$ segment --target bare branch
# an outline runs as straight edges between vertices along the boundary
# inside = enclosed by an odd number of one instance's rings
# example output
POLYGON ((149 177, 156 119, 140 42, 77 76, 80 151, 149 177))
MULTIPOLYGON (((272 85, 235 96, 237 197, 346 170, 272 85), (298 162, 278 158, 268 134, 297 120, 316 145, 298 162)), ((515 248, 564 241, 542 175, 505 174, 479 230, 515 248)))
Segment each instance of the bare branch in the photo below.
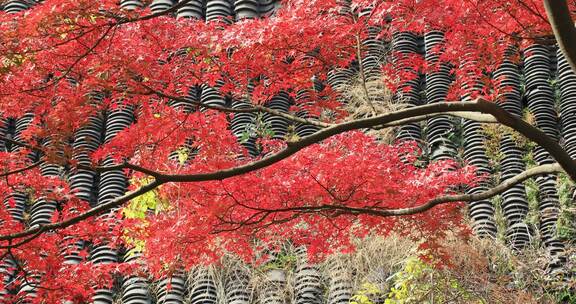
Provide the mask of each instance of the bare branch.
POLYGON ((485 114, 466 112, 451 112, 446 114, 462 118, 471 120, 483 123, 497 123, 498 121, 495 117, 491 115, 485 114))
MULTIPOLYGON (((362 45, 360 39, 360 33, 355 34, 356 42, 356 53, 357 59, 359 63, 359 68, 360 80, 362 88, 366 98, 366 100, 369 105, 374 113, 377 113, 376 109, 370 98, 370 94, 368 90, 366 77, 366 73, 364 69, 364 65, 363 63, 364 61, 362 55, 362 45)), ((354 21, 357 22, 357 20, 354 21)))

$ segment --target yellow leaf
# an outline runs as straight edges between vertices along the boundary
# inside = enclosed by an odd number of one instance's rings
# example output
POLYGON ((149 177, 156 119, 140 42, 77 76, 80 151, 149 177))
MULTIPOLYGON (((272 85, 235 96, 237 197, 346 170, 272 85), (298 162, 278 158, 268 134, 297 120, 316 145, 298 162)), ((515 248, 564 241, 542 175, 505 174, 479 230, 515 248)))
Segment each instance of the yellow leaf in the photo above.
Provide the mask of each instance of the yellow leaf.
POLYGON ((177 149, 178 160, 181 165, 183 165, 186 161, 188 158, 188 149, 184 147, 177 149))

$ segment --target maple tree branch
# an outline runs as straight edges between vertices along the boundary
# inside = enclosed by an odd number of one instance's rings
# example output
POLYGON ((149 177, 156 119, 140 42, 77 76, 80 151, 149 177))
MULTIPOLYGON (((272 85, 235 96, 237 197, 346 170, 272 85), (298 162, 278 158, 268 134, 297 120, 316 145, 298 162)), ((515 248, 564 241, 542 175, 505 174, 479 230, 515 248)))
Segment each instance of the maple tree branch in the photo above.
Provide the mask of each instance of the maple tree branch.
POLYGON ((171 99, 177 101, 189 103, 206 108, 224 112, 233 113, 246 113, 265 112, 277 116, 282 117, 291 121, 304 124, 317 126, 323 128, 325 128, 334 125, 329 123, 325 123, 320 121, 307 119, 299 117, 283 112, 266 107, 258 105, 252 105, 248 108, 233 109, 233 108, 219 106, 215 105, 205 104, 201 102, 180 97, 168 95, 164 93, 155 90, 149 87, 150 86, 142 85, 153 93, 160 97, 171 99))
MULTIPOLYGON (((216 180, 220 180, 244 174, 264 168, 287 158, 305 148, 337 134, 358 129, 372 128, 389 124, 410 119, 415 121, 427 119, 428 115, 449 114, 455 111, 459 116, 463 112, 478 112, 491 115, 496 121, 517 131, 542 147, 555 159, 572 179, 576 182, 576 161, 555 141, 539 129, 523 120, 512 115, 494 103, 478 98, 475 102, 450 102, 425 105, 392 112, 381 115, 338 124, 322 129, 311 135, 301 138, 296 141, 288 142, 285 149, 261 159, 244 165, 208 173, 192 174, 181 174, 177 175, 167 174, 144 168, 134 168, 134 170, 145 173, 143 170, 154 173, 156 180, 162 183, 171 182, 194 182, 216 180)), ((122 165, 100 168, 101 172, 123 168, 122 165)))
POLYGON ((220 180, 243 174, 269 166, 286 158, 311 145, 335 135, 348 131, 374 127, 417 116, 423 117, 429 114, 436 114, 454 112, 478 112, 490 114, 500 123, 510 127, 541 146, 550 153, 572 179, 576 182, 576 163, 559 144, 540 130, 521 119, 514 116, 495 104, 482 99, 472 102, 451 102, 426 105, 397 111, 373 117, 356 120, 335 125, 321 130, 313 134, 292 142, 287 142, 287 147, 283 150, 259 160, 245 165, 210 173, 206 173, 186 175, 178 175, 162 174, 158 176, 159 180, 166 182, 193 182, 215 180, 220 180))
POLYGON ((24 90, 21 92, 28 92, 42 90, 46 89, 59 83, 63 79, 64 79, 71 73, 75 66, 79 64, 82 60, 91 54, 104 40, 110 32, 114 27, 114 25, 109 25, 104 32, 104 34, 99 37, 94 44, 93 43, 90 47, 86 47, 87 51, 83 53, 79 56, 76 59, 60 76, 56 77, 50 81, 46 84, 39 87, 24 90))
POLYGON ((362 88, 364 93, 366 97, 366 100, 369 105, 374 113, 377 113, 376 109, 374 105, 370 99, 370 94, 367 87, 366 78, 366 74, 364 69, 361 45, 360 37, 359 33, 355 35, 356 43, 356 55, 359 62, 359 73, 360 75, 362 88))
POLYGON ((30 150, 35 151, 42 153, 43 153, 43 151, 40 147, 29 144, 19 141, 9 138, 5 136, 0 136, 0 140, 3 141, 10 143, 14 145, 20 146, 26 148, 30 150))
POLYGON ((7 250, 0 256, 0 261, 4 261, 4 259, 8 256, 10 252, 7 250))
POLYGON ((487 114, 468 112, 448 112, 446 113, 440 113, 424 115, 412 117, 404 119, 374 127, 376 129, 400 126, 429 119, 440 116, 451 116, 456 117, 463 118, 474 121, 484 123, 499 123, 494 116, 487 114))
POLYGON ((97 215, 103 212, 110 210, 115 207, 117 207, 130 200, 148 192, 162 184, 155 180, 133 191, 129 192, 124 195, 111 200, 110 201, 99 205, 83 213, 60 222, 43 225, 35 225, 26 230, 6 235, 0 235, 0 241, 4 241, 8 240, 17 239, 37 234, 39 235, 45 232, 55 230, 62 229, 71 226, 89 218, 97 215))
POLYGON ((7 255, 11 257, 11 259, 14 263, 16 265, 16 269, 23 274, 23 279, 25 284, 35 289, 38 288, 38 289, 49 290, 57 290, 59 289, 54 289, 41 286, 39 283, 34 283, 29 281, 28 278, 30 275, 29 271, 26 270, 19 260, 12 252, 10 249, 7 249, 7 255))
POLYGON ((10 171, 6 172, 0 174, 0 177, 4 177, 15 174, 21 173, 32 169, 40 165, 42 163, 39 161, 28 166, 10 171))
MULTIPOLYGON (((172 182, 194 182, 220 180, 241 175, 267 167, 291 156, 305 148, 337 134, 357 129, 369 128, 413 117, 424 117, 430 114, 437 114, 455 112, 479 112, 492 115, 500 123, 517 131, 541 146, 551 154, 558 164, 541 166, 527 171, 528 173, 504 183, 502 187, 497 187, 483 194, 468 194, 443 198, 449 201, 476 200, 497 191, 503 191, 515 182, 525 180, 525 176, 550 172, 558 172, 561 168, 570 176, 572 180, 576 182, 576 163, 559 144, 540 130, 523 120, 512 115, 495 104, 478 98, 475 102, 455 102, 439 103, 415 107, 397 111, 377 116, 334 125, 293 142, 289 142, 285 149, 259 160, 240 166, 209 173, 178 175, 165 174, 133 165, 129 165, 136 171, 152 173, 156 180, 124 195, 93 208, 79 215, 60 222, 40 226, 36 226, 20 232, 6 235, 0 235, 0 241, 20 238, 50 230, 62 229, 121 205, 165 183, 172 182)), ((116 170, 128 167, 128 162, 116 166, 104 167, 99 170, 116 170)), ((427 204, 437 205, 444 201, 433 201, 427 204)), ((414 211, 396 211, 400 215, 404 212, 415 212, 420 209, 414 209, 414 211)), ((425 208, 421 206, 414 208, 425 208)))
POLYGON ((441 204, 452 202, 466 202, 477 201, 487 199, 499 194, 509 189, 518 184, 523 182, 532 177, 547 174, 563 172, 562 167, 557 163, 552 164, 542 165, 527 170, 515 176, 504 181, 498 185, 484 192, 473 194, 447 195, 433 199, 422 205, 416 207, 391 210, 379 210, 379 216, 394 216, 411 215, 423 212, 441 204))
MULTIPOLYGON (((419 206, 407 208, 389 209, 359 208, 340 205, 325 204, 317 206, 309 206, 293 207, 277 209, 270 209, 245 206, 244 207, 269 215, 273 213, 301 211, 307 213, 313 212, 334 210, 339 211, 338 216, 343 213, 359 215, 364 214, 382 217, 413 215, 424 212, 436 206, 447 203, 456 202, 469 202, 487 199, 499 194, 526 180, 536 176, 555 173, 564 172, 558 163, 542 165, 527 170, 515 176, 504 181, 498 185, 484 192, 472 194, 458 194, 442 196, 433 199, 419 206)), ((247 223, 242 222, 243 226, 247 223)))
POLYGON ((96 172, 100 173, 117 170, 128 169, 146 174, 153 177, 158 177, 162 175, 158 172, 127 162, 123 162, 116 165, 90 167, 92 166, 78 165, 77 168, 79 169, 88 170, 92 170, 96 172))
MULTIPOLYGON (((42 231, 37 231, 37 232, 17 243, 13 244, 11 244, 11 242, 8 245, 4 246, 0 246, 0 249, 5 249, 9 250, 12 248, 16 248, 29 242, 33 240, 42 234, 42 231)), ((10 242, 11 240, 11 239, 9 240, 10 242)))
POLYGON ((576 72, 576 29, 572 20, 567 2, 564 0, 544 0, 544 4, 547 15, 560 49, 564 55, 567 61, 574 72, 576 72))

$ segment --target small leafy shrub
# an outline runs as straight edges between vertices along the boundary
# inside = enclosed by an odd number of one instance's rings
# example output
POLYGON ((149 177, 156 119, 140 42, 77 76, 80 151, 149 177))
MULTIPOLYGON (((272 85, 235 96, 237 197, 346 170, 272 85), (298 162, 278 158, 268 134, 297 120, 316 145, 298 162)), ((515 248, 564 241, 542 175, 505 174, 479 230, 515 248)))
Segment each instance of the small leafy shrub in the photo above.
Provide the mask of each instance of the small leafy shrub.
MULTIPOLYGON (((439 264, 438 258, 427 256, 423 260, 421 251, 408 251, 379 250, 378 254, 389 253, 397 256, 389 256, 379 262, 365 252, 360 251, 355 255, 370 256, 374 266, 370 268, 368 263, 353 256, 351 260, 355 263, 361 262, 362 267, 354 266, 356 278, 355 292, 351 300, 350 304, 410 304, 414 303, 479 304, 531 304, 576 303, 575 284, 570 279, 566 280, 547 274, 543 267, 547 258, 544 251, 533 248, 529 248, 520 253, 511 251, 504 242, 491 240, 471 238, 466 240, 456 237, 444 239, 443 248, 449 256, 449 260, 439 264), (386 278, 382 279, 382 273, 387 273, 386 278), (386 260, 395 262, 386 264, 386 260)), ((396 240, 401 245, 402 237, 396 240)), ((574 249, 569 245, 568 251, 574 249)), ((410 245, 416 247, 416 242, 410 245)))

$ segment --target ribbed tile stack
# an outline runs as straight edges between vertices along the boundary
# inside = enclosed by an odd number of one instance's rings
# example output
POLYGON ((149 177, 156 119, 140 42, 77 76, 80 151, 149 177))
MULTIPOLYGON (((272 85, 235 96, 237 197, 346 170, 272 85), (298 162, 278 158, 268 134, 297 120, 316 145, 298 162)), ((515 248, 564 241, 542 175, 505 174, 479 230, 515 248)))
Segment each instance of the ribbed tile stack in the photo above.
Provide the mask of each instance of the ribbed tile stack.
MULTIPOLYGON (((527 47, 524 51, 524 64, 526 84, 526 96, 530 113, 534 116, 535 125, 548 136, 557 141, 559 140, 558 123, 558 116, 556 112, 554 91, 551 85, 552 75, 550 69, 552 65, 552 53, 548 46, 535 44, 527 47)), ((549 264, 550 269, 558 269, 564 261, 564 244, 556 236, 556 227, 560 209, 559 197, 557 191, 557 174, 550 174, 537 177, 536 181, 539 188, 539 206, 540 224, 539 228, 542 241, 549 252, 551 257, 549 264)), ((534 158, 539 165, 554 163, 553 158, 542 147, 536 146, 534 153, 534 158)))
MULTIPOLYGON (((525 186, 522 182, 505 191, 502 195, 503 200, 502 205, 503 214, 507 224, 506 237, 513 248, 521 249, 529 245, 533 237, 530 227, 526 223, 526 218, 529 210, 529 206, 526 194, 525 186)), ((509 47, 506 53, 505 59, 495 72, 494 77, 499 81, 498 88, 502 91, 498 101, 500 106, 516 117, 522 117, 522 105, 520 85, 521 85, 521 75, 518 65, 511 60, 513 56, 518 55, 518 51, 516 47, 509 47)), ((501 175, 500 179, 503 181, 512 177, 522 172, 527 168, 524 160, 525 152, 519 146, 512 133, 505 133, 500 142, 500 152, 502 156, 500 164, 501 168, 501 175)))
MULTIPOLYGON (((394 103, 399 104, 404 104, 408 107, 416 106, 422 104, 420 92, 421 87, 420 76, 411 64, 412 60, 412 56, 416 56, 418 52, 418 43, 416 35, 406 32, 398 32, 393 35, 392 40, 392 50, 393 54, 392 61, 396 70, 408 73, 413 74, 414 78, 405 81, 399 84, 397 92, 394 95, 394 103)), ((415 122, 400 127, 395 137, 401 141, 420 141, 422 137, 422 131, 420 123, 415 122)))
MULTIPOLYGON (((492 173, 490 162, 486 154, 486 136, 480 123, 472 120, 464 119, 463 121, 464 157, 465 161, 471 165, 475 166, 479 176, 483 175, 491 177, 492 173)), ((481 237, 496 237, 497 230, 494 219, 494 207, 489 199, 470 202, 469 207, 469 214, 472 220, 474 232, 481 237)), ((472 55, 467 51, 461 67, 466 73, 464 77, 468 78, 464 81, 462 89, 464 93, 463 100, 470 101, 473 94, 478 92, 482 89, 480 81, 480 76, 469 72, 476 63, 476 59, 472 55)), ((493 184, 490 178, 480 182, 477 186, 468 189, 466 193, 473 194, 480 193, 489 190, 493 184)))

